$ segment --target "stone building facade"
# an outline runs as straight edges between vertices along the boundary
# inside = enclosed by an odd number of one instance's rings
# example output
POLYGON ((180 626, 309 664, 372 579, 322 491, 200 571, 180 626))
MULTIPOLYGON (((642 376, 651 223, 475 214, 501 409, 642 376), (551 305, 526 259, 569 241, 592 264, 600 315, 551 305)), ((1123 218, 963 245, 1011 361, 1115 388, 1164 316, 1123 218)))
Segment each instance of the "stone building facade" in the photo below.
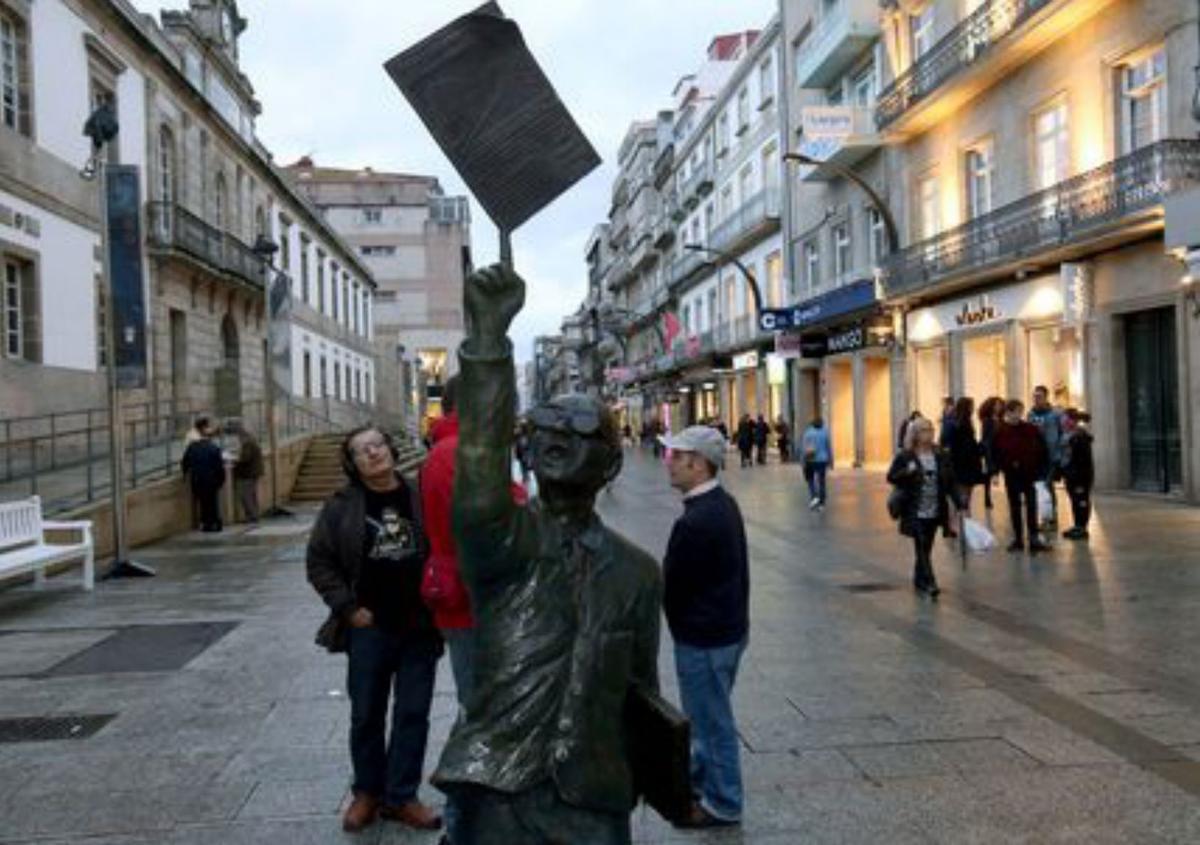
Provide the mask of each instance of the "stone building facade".
POLYGON ((440 414, 441 385, 457 370, 456 350, 463 337, 462 284, 471 267, 469 206, 466 197, 446 195, 436 177, 361 169, 353 170, 318 166, 308 157, 287 168, 294 185, 320 210, 327 221, 356 252, 359 259, 371 270, 379 286, 375 311, 376 350, 380 363, 381 409, 415 431, 432 415, 440 414))
POLYGON ((149 383, 125 399, 180 418, 202 411, 261 419, 266 371, 266 282, 280 271, 292 276, 290 321, 281 333, 292 353, 288 382, 280 386, 324 415, 366 414, 375 392, 370 316, 374 283, 367 269, 281 174, 254 133, 259 107, 250 82, 239 68, 237 38, 246 25, 233 0, 192 0, 185 11, 164 11, 158 23, 122 0, 14 1, 0 4, 0 30, 20 60, 9 76, 19 94, 13 124, 0 131, 0 200, 21 211, 25 234, 1 245, 17 259, 20 317, 4 335, 23 334, 0 363, 6 416, 104 406, 106 304, 102 282, 96 185, 78 175, 90 152, 80 129, 93 108, 106 100, 114 105, 121 127, 107 160, 139 166, 149 383), (254 248, 261 238, 281 246, 271 270, 254 248))

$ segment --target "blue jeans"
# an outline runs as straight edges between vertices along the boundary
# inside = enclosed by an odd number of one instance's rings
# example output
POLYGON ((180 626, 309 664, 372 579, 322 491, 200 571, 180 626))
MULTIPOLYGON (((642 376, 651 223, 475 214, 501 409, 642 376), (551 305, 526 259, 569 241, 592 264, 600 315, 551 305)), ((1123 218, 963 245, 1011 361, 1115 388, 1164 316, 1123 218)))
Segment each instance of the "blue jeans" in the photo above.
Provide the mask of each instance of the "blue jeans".
POLYGON ((369 627, 350 629, 348 641, 348 668, 347 687, 351 705, 350 747, 354 773, 353 790, 381 799, 388 805, 398 806, 415 799, 421 782, 429 725, 429 716, 440 649, 437 638, 429 636, 415 638, 369 627), (385 737, 390 698, 391 702, 391 737, 385 737))
POLYGON ((811 498, 816 499, 823 505, 826 500, 826 475, 828 466, 827 462, 811 461, 805 465, 805 475, 808 485, 811 498))
POLYGON ((714 648, 699 648, 675 642, 675 658, 682 708, 691 721, 692 731, 691 775, 693 789, 704 809, 714 816, 727 821, 739 820, 742 812, 743 790, 740 766, 740 746, 731 701, 731 696, 741 658, 748 642, 744 639, 736 644, 714 648))

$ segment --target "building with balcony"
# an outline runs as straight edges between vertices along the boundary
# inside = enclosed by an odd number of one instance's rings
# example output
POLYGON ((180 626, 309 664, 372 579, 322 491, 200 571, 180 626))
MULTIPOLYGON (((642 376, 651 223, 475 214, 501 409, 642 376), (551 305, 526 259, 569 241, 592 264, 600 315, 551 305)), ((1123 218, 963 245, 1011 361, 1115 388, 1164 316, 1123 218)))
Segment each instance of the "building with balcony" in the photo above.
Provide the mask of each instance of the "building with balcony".
POLYGON ((139 13, 124 0, 0 4, 6 55, 0 148, 0 247, 5 263, 5 314, 0 372, 6 416, 105 406, 109 306, 102 273, 96 182, 80 178, 90 147, 80 130, 93 108, 108 102, 118 117, 121 130, 106 152, 108 163, 137 166, 142 213, 139 220, 145 325, 146 377, 144 386, 127 391, 128 402, 152 402, 185 417, 200 410, 235 417, 264 398, 267 368, 263 349, 270 321, 266 308, 265 284, 281 272, 292 278, 290 305, 276 321, 277 378, 300 402, 307 398, 327 415, 366 416, 375 396, 375 363, 369 331, 374 285, 370 272, 278 171, 254 134, 260 105, 239 66, 238 37, 247 25, 233 0, 190 0, 185 10, 163 12, 159 21, 139 13), (253 248, 260 237, 278 242, 289 239, 273 270, 253 248))
POLYGON ((440 415, 443 384, 457 370, 457 349, 464 336, 462 301, 464 280, 471 267, 470 217, 467 197, 446 195, 436 177, 379 171, 372 168, 344 169, 319 166, 306 156, 286 169, 296 188, 321 211, 326 220, 354 250, 359 260, 370 269, 378 285, 373 328, 380 367, 381 409, 413 434, 426 427, 430 418, 440 415))
POLYGON ((886 290, 905 344, 903 408, 935 413, 944 395, 1028 397, 1038 384, 1048 387, 1056 404, 1085 408, 1092 413, 1098 487, 1154 492, 1200 502, 1200 446, 1193 435, 1200 413, 1196 391, 1189 389, 1200 372, 1200 321, 1184 265, 1171 250, 1200 243, 1194 214, 1170 219, 1178 200, 1195 193, 1200 175, 1200 144, 1191 107, 1197 53, 1195 4, 1178 0, 981 0, 969 3, 936 0, 924 5, 900 3, 881 12, 886 55, 875 122, 887 141, 888 170, 903 196, 893 201, 904 247, 884 262, 886 290), (1182 234, 1168 245, 1163 231, 1175 222, 1182 234))
POLYGON ((888 247, 886 215, 856 180, 860 180, 890 204, 896 194, 875 116, 883 62, 879 0, 784 0, 783 35, 792 50, 786 73, 789 150, 805 156, 805 164, 792 165, 788 177, 790 206, 788 218, 789 302, 805 319, 790 334, 799 334, 803 354, 790 368, 797 425, 820 415, 828 424, 836 463, 843 466, 881 465, 892 458, 893 433, 891 408, 900 379, 893 379, 892 354, 873 283, 888 247))

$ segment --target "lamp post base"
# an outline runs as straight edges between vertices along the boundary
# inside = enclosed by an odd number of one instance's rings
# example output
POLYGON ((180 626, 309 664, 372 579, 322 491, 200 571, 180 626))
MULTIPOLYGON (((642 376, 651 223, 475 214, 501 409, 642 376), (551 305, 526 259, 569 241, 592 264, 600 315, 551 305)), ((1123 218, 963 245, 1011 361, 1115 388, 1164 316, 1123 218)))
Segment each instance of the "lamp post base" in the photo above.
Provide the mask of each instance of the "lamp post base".
POLYGON ((152 577, 156 576, 156 571, 148 566, 126 559, 114 561, 106 574, 104 579, 152 577))

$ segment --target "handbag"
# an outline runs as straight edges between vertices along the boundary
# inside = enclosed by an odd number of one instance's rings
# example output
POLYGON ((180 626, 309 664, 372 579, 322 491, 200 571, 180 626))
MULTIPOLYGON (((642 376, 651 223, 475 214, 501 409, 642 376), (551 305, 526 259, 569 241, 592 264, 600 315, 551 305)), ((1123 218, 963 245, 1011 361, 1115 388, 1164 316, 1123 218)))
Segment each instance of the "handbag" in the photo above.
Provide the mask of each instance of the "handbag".
POLYGON ((625 715, 635 793, 668 821, 679 821, 690 813, 693 798, 690 774, 690 724, 685 715, 658 694, 635 685, 630 688, 626 700, 625 715))
POLYGON ((903 488, 899 486, 894 486, 887 498, 887 508, 889 516, 894 520, 901 520, 908 503, 908 492, 903 488))
POLYGON ((964 518, 962 522, 961 539, 965 550, 976 553, 984 553, 996 546, 996 539, 993 533, 979 521, 971 518, 964 518))

